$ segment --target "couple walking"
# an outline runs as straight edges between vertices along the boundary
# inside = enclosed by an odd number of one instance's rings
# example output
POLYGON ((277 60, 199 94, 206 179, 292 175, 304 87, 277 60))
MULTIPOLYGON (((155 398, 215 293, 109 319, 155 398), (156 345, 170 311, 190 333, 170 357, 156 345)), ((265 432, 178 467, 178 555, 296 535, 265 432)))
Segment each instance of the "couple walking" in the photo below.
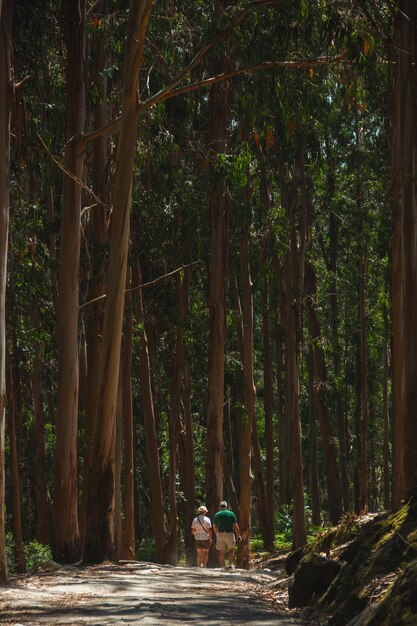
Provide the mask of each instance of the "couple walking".
POLYGON ((220 503, 220 510, 215 514, 212 527, 210 518, 206 515, 208 511, 204 505, 200 506, 198 510, 198 515, 193 521, 191 527, 194 536, 197 553, 197 567, 207 567, 207 562, 209 553, 209 549, 212 543, 212 533, 213 529, 216 539, 216 548, 218 552, 220 567, 225 568, 225 554, 227 550, 229 566, 234 567, 234 549, 236 541, 241 542, 241 537, 239 527, 235 514, 229 509, 226 500, 220 503))

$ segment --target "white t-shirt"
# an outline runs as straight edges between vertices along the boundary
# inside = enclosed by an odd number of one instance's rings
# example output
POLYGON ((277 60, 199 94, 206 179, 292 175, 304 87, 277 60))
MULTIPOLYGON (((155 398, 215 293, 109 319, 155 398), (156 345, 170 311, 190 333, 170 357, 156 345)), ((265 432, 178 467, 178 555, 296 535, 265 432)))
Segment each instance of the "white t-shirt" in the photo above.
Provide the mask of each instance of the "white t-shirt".
POLYGON ((195 540, 201 541, 209 539, 208 532, 205 532, 205 530, 208 531, 211 529, 212 525, 210 520, 207 516, 203 515, 198 515, 193 521, 191 527, 196 529, 194 536, 195 540))

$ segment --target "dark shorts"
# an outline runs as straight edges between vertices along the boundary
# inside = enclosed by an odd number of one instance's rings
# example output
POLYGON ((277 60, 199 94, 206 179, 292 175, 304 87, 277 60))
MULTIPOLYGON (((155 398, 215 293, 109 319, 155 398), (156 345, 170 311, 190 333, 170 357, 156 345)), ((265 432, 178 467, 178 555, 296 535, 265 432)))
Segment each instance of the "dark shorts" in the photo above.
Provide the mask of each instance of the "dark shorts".
POLYGON ((195 542, 196 548, 209 549, 209 548, 211 544, 209 540, 195 540, 195 542))

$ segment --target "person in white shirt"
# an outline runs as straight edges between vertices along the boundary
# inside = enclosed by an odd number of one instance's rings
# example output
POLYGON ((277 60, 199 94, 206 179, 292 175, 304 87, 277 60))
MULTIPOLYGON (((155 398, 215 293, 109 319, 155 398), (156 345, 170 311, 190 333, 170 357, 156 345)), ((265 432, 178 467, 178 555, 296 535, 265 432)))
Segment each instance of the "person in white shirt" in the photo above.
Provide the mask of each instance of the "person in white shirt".
POLYGON ((197 567, 207 567, 207 562, 210 548, 212 541, 212 525, 210 519, 207 515, 208 509, 202 504, 198 509, 198 513, 197 517, 193 519, 191 529, 194 536, 197 553, 197 567))

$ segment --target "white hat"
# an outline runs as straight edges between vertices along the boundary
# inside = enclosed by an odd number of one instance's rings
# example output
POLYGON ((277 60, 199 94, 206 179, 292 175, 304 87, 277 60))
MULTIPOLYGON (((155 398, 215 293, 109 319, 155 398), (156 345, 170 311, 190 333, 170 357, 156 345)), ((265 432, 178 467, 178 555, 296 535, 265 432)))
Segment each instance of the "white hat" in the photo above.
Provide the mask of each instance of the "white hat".
POLYGON ((208 511, 209 510, 205 507, 207 506, 201 505, 198 509, 198 513, 203 514, 207 513, 208 511))

